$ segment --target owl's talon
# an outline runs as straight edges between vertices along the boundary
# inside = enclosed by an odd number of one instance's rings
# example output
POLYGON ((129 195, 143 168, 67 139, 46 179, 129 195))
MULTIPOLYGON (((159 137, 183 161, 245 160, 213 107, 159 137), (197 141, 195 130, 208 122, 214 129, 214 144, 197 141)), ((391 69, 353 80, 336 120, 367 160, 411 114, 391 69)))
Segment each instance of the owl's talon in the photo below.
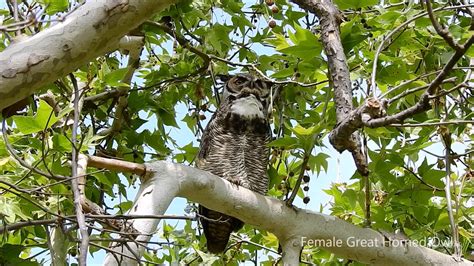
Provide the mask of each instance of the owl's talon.
POLYGON ((294 210, 295 211, 297 211, 297 207, 288 199, 286 200, 285 201, 285 205, 290 208, 294 210))

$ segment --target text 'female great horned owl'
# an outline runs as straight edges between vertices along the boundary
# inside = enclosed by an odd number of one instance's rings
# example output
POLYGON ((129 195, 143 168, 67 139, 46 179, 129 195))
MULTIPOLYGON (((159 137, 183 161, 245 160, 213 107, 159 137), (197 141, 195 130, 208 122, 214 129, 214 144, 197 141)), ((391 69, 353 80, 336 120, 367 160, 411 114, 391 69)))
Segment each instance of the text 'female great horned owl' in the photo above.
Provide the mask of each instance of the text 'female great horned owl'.
MULTIPOLYGON (((267 173, 267 168, 269 157, 269 149, 267 145, 271 137, 268 115, 268 108, 271 98, 271 84, 249 74, 239 74, 228 79, 224 86, 222 103, 212 117, 203 134, 197 161, 197 167, 212 173, 233 183, 261 194, 267 194, 269 180, 267 173)), ((206 238, 208 250, 213 253, 220 253, 224 251, 227 245, 231 232, 239 230, 243 226, 243 222, 237 219, 215 211, 199 206, 199 214, 207 218, 200 218, 206 238)))

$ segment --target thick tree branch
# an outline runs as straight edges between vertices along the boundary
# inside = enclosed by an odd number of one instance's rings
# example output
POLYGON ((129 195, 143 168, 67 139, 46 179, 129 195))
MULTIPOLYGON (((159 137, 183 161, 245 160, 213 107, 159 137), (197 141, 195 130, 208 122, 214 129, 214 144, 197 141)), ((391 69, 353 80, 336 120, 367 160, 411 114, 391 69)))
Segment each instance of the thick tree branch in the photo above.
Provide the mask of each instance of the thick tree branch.
MULTIPOLYGON (((334 99, 336 107, 336 117, 338 124, 345 119, 353 109, 352 98, 352 90, 350 77, 350 73, 340 36, 339 25, 342 20, 342 15, 331 0, 292 0, 302 8, 309 11, 319 17, 321 22, 321 38, 325 52, 328 58, 328 65, 330 78, 329 79, 334 91, 334 99)), ((358 133, 354 130, 347 135, 344 141, 333 141, 340 139, 334 138, 330 138, 331 144, 340 152, 347 149, 352 153, 357 169, 362 176, 368 176, 368 171, 367 162, 361 148, 361 141, 358 133)))
MULTIPOLYGON (((384 265, 419 265, 438 264, 455 265, 456 261, 450 256, 421 246, 416 246, 411 242, 401 245, 393 240, 386 240, 382 234, 371 229, 358 227, 335 217, 297 208, 290 208, 282 201, 255 193, 242 187, 237 187, 223 179, 204 171, 190 167, 163 161, 159 161, 146 165, 148 174, 142 178, 142 184, 136 201, 129 214, 163 215, 174 197, 183 197, 220 212, 239 218, 247 224, 251 224, 258 228, 272 232, 287 246, 292 246, 284 251, 292 258, 299 245, 310 245, 318 240, 330 241, 339 239, 340 244, 324 248, 337 255, 364 263, 384 265), (355 240, 362 241, 371 241, 378 243, 375 247, 351 246, 355 240), (299 239, 300 243, 294 243, 299 239)), ((102 166, 111 169, 121 169, 143 174, 146 169, 135 164, 112 159, 106 159, 89 156, 91 166, 96 162, 102 166)), ((141 219, 133 221, 133 227, 142 234, 136 238, 136 242, 147 241, 155 231, 158 219, 141 219)), ((113 249, 133 257, 125 247, 117 243, 113 249)), ((105 265, 118 265, 113 256, 109 255, 106 260, 105 265)), ((124 265, 134 264, 133 260, 122 257, 124 265)), ((131 243, 130 248, 143 252, 143 247, 138 247, 131 243)), ((469 265, 469 261, 459 261, 457 265, 469 265)))
POLYGON ((175 2, 174 0, 155 1, 151 0, 109 0, 105 1, 88 1, 72 13, 63 21, 23 41, 13 44, 0 53, 0 110, 24 98, 43 86, 73 71, 84 64, 105 53, 116 48, 120 39, 131 30, 137 27, 154 14, 175 2))
POLYGON ((454 38, 450 33, 443 25, 439 23, 433 11, 431 0, 426 0, 426 5, 428 14, 432 24, 436 31, 450 46, 452 48, 457 51, 458 50, 463 48, 459 46, 459 45, 454 39, 454 38))

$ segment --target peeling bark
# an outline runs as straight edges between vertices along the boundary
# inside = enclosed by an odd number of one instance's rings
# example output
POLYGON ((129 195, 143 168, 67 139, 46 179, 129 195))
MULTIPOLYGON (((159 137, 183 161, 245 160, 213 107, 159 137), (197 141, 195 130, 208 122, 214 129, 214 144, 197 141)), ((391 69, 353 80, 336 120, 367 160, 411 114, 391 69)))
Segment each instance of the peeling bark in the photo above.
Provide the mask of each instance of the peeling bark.
POLYGON ((38 89, 71 72, 84 64, 109 51, 116 49, 121 38, 131 30, 137 27, 153 15, 175 2, 174 0, 155 1, 151 0, 109 0, 107 1, 88 1, 72 13, 63 21, 37 34, 17 43, 12 44, 0 53, 0 110, 32 94, 38 89))

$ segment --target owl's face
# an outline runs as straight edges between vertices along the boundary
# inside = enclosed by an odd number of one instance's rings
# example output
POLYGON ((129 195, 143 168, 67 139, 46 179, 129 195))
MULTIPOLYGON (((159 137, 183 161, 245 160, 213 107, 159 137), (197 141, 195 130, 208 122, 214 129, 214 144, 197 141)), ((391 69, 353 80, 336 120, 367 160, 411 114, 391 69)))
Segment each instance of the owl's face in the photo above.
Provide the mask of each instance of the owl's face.
POLYGON ((271 97, 271 84, 250 74, 244 74, 238 74, 230 78, 226 83, 224 87, 223 97, 225 104, 230 104, 230 112, 241 116, 244 118, 267 118, 268 107, 271 97))

